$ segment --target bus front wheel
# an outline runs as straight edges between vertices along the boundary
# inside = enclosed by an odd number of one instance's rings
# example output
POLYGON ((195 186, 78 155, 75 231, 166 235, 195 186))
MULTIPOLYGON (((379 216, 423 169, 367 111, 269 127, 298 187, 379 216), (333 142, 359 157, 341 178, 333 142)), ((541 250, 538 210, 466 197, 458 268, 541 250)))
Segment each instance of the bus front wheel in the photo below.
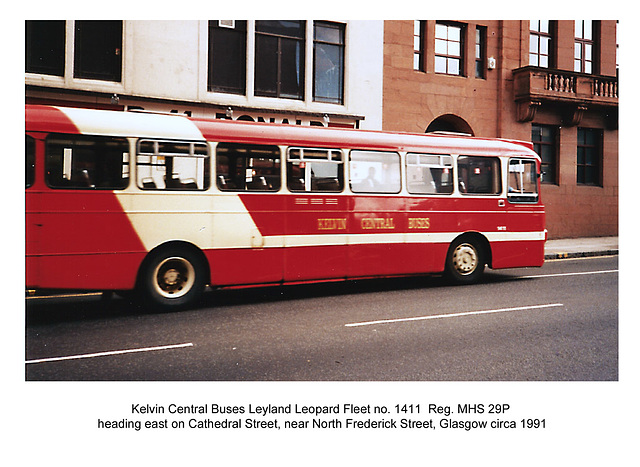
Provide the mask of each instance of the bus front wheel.
POLYGON ((469 284, 477 282, 483 274, 485 263, 485 257, 484 252, 478 241, 474 239, 462 238, 455 241, 450 247, 447 256, 445 268, 445 273, 448 278, 456 283, 463 284, 469 284))
POLYGON ((189 248, 177 246, 171 246, 152 251, 145 261, 141 269, 138 284, 138 293, 145 307, 165 310, 182 309, 193 305, 200 297, 206 284, 206 269, 204 261, 200 253, 189 248))

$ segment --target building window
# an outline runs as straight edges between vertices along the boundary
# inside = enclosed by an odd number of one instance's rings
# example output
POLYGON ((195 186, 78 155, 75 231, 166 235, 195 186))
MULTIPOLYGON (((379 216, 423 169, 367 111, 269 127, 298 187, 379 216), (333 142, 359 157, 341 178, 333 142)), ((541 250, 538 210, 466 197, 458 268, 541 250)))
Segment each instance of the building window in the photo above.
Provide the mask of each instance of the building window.
POLYGON ((65 46, 66 32, 65 21, 25 21, 26 42, 25 47, 25 71, 31 73, 36 73, 57 76, 64 76, 65 54, 65 46))
POLYGON ((414 51, 413 70, 425 72, 424 55, 424 43, 425 21, 416 20, 414 23, 414 33, 413 37, 414 41, 414 51))
POLYGON ((551 21, 547 20, 532 20, 530 23, 530 36, 529 59, 529 64, 533 66, 548 68, 552 66, 551 61, 552 39, 551 21))
POLYGON ((215 20, 209 21, 208 58, 208 90, 213 91, 240 94, 246 94, 246 40, 247 22, 234 20, 220 21, 215 20))
POLYGON ((593 68, 594 56, 594 22, 586 20, 575 20, 575 27, 574 61, 574 71, 584 73, 590 74, 594 72, 593 68))
POLYGON ((542 161, 543 183, 557 184, 558 177, 557 172, 557 128, 552 126, 532 124, 532 135, 531 139, 533 143, 535 152, 540 156, 542 161))
POLYGON ((90 21, 75 21, 75 30, 74 78, 92 79, 120 82, 122 74, 122 44, 123 28, 122 21, 90 21))
POLYGON ((486 77, 486 36, 487 28, 482 26, 477 26, 475 36, 475 77, 483 79, 486 77))
POLYGON ((577 183, 587 185, 601 185, 601 143, 602 135, 601 131, 594 129, 578 128, 577 155, 577 183))
POLYGON ((437 73, 462 76, 464 74, 463 63, 463 55, 464 45, 463 41, 464 33, 462 25, 447 23, 436 23, 435 40, 435 72, 437 73))
POLYGON ((258 21, 256 22, 255 79, 255 96, 261 96, 298 99, 304 99, 305 37, 305 21, 258 21))
POLYGON ((344 24, 324 22, 314 22, 314 101, 339 104, 343 104, 344 84, 344 58, 345 28, 344 24))

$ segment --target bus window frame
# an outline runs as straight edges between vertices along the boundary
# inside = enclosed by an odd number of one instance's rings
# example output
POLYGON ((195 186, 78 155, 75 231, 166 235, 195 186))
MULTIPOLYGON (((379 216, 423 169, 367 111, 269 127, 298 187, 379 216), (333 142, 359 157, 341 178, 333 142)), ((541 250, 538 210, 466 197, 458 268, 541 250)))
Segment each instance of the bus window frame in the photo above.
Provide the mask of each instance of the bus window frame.
POLYGON ((507 172, 507 199, 512 204, 534 204, 538 203, 540 194, 539 177, 538 165, 535 159, 520 157, 514 156, 516 157, 511 157, 506 160, 507 172), (535 179, 531 183, 535 188, 535 193, 529 192, 524 192, 524 182, 523 178, 526 170, 516 172, 511 170, 512 162, 516 161, 520 164, 533 164, 533 171, 528 173, 535 179), (523 183, 520 191, 512 191, 511 182, 511 173, 519 173, 521 174, 520 178, 523 183))
MULTIPOLYGON (((455 175, 454 168, 456 165, 456 158, 451 154, 430 153, 410 151, 405 154, 405 183, 407 191, 410 195, 429 196, 449 196, 454 194, 455 190, 455 175), (435 169, 449 169, 450 181, 450 192, 437 192, 437 186, 436 188, 436 192, 428 192, 412 191, 411 185, 409 178, 409 173, 410 167, 415 167, 435 169), (428 163, 424 163, 420 161, 420 156, 434 157, 438 157, 439 161, 438 164, 428 163), (416 163, 410 162, 411 156, 416 156, 416 163), (447 159, 451 162, 447 165, 444 159, 447 159)), ((448 186, 441 183, 441 187, 448 186)))
MULTIPOLYGON (((279 192, 282 188, 282 154, 280 146, 273 144, 248 143, 220 141, 213 144, 216 147, 212 150, 215 155, 215 168, 214 176, 216 181, 215 186, 217 190, 223 193, 274 193, 279 192), (269 159, 277 162, 275 169, 278 185, 272 188, 264 188, 250 186, 246 185, 254 180, 247 180, 247 168, 251 168, 253 173, 254 166, 243 165, 245 172, 242 187, 238 187, 236 183, 243 178, 238 174, 236 176, 236 181, 229 176, 228 154, 219 154, 220 147, 227 150, 240 149, 250 151, 254 148, 259 147, 272 152, 271 157, 262 157, 249 155, 245 156, 240 156, 246 159, 269 159), (223 174, 220 170, 220 157, 227 157, 227 173, 223 174), (225 186, 231 183, 233 186, 225 186)), ((266 183, 265 174, 252 173, 250 178, 257 177, 265 178, 266 183)))
MULTIPOLYGON (((398 151, 362 149, 351 149, 349 152, 349 185, 352 193, 357 194, 380 194, 384 195, 399 194, 402 192, 403 186, 403 180, 402 157, 398 151), (356 156, 360 153, 365 153, 369 154, 376 153, 396 156, 397 164, 398 185, 396 191, 367 190, 358 188, 357 184, 362 184, 362 180, 366 180, 370 177, 368 176, 355 183, 353 179, 353 159, 354 151, 356 156)), ((354 161, 357 162, 364 162, 362 161, 354 161)))
MULTIPOLYGON (((122 136, 66 133, 49 132, 44 140, 44 148, 45 182, 48 188, 55 190, 109 191, 123 191, 128 189, 131 185, 131 148, 128 139, 122 136), (120 165, 122 179, 127 181, 121 186, 97 186, 91 182, 93 181, 89 175, 85 174, 87 180, 85 185, 78 184, 77 180, 72 184, 65 186, 53 184, 52 176, 53 178, 52 168, 53 158, 59 156, 51 153, 51 144, 65 145, 59 141, 65 140, 73 141, 74 146, 80 142, 87 142, 104 141, 109 140, 114 143, 121 144, 126 148, 126 152, 122 152, 122 159, 120 165)), ((73 164, 73 148, 63 148, 63 152, 61 156, 61 172, 62 178, 72 182, 73 174, 72 172, 73 166, 69 167, 67 172, 66 164, 73 164)), ((87 170, 82 170, 81 173, 87 172, 87 170)), ((95 166, 97 159, 93 161, 95 166)))
POLYGON ((345 185, 345 157, 343 151, 338 148, 324 148, 300 146, 291 146, 286 148, 286 169, 287 189, 293 193, 340 193, 344 192, 345 185), (337 189, 318 189, 317 185, 318 179, 323 178, 327 179, 330 177, 313 177, 313 164, 335 164, 338 176, 333 180, 337 181, 337 189), (298 165, 300 170, 304 169, 305 175, 302 181, 302 189, 294 188, 292 166, 298 165), (316 157, 309 155, 314 152, 322 154, 326 152, 326 157, 316 157), (299 155, 295 156, 291 155, 295 151, 299 151, 299 155), (308 153, 305 158, 305 151, 308 153))
POLYGON ((199 192, 206 191, 211 187, 210 174, 211 154, 209 144, 204 141, 173 140, 153 138, 141 138, 136 141, 135 150, 136 180, 136 185, 140 190, 149 191, 195 191, 199 192), (203 168, 196 167, 196 178, 192 183, 196 184, 195 188, 189 183, 185 183, 185 186, 168 186, 166 179, 166 158, 173 158, 171 168, 176 158, 187 158, 204 159, 203 168), (141 178, 139 167, 153 167, 155 166, 161 166, 165 167, 165 187, 159 187, 152 178, 153 186, 144 186, 146 178, 141 178), (173 145, 189 145, 189 153, 173 152, 160 151, 160 144, 173 145), (142 144, 153 143, 153 153, 141 151, 142 144), (202 172, 202 178, 203 188, 197 187, 197 179, 200 172, 202 172), (158 158, 162 157, 165 165, 153 163, 153 157, 158 158), (205 150, 205 154, 196 153, 196 146, 202 146, 205 150), (141 157, 148 157, 150 161, 148 163, 140 161, 141 157))

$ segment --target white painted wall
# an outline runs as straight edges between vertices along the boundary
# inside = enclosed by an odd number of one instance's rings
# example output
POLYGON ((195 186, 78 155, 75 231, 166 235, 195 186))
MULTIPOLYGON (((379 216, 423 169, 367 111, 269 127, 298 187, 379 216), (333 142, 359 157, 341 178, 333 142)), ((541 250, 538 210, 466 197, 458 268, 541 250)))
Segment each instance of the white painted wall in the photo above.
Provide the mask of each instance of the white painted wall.
POLYGON ((271 110, 276 116, 279 111, 307 112, 362 116, 360 127, 364 129, 382 129, 383 37, 384 28, 383 21, 364 20, 346 21, 345 56, 345 103, 341 105, 313 102, 313 25, 312 21, 307 21, 306 50, 306 89, 304 101, 253 96, 254 33, 254 21, 248 21, 247 96, 207 92, 208 20, 148 21, 144 20, 124 21, 123 56, 123 79, 121 83, 77 79, 73 78, 73 52, 74 30, 73 20, 67 22, 66 70, 63 78, 31 74, 26 74, 26 84, 76 90, 114 93, 127 96, 211 103, 227 106, 239 106, 271 110))

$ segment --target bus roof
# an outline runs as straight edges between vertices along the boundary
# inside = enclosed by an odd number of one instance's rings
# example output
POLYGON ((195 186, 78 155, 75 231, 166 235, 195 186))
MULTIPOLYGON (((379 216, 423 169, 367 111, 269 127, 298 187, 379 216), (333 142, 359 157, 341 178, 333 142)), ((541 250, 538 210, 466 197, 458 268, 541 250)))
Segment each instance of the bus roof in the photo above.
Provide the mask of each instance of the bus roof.
POLYGON ((178 114, 163 114, 70 108, 25 104, 25 119, 26 131, 35 131, 145 138, 157 138, 194 141, 239 142, 250 144, 298 145, 333 148, 419 152, 478 155, 512 155, 538 157, 534 151, 532 143, 514 140, 435 134, 423 134, 319 127, 199 118, 193 118, 178 114))

